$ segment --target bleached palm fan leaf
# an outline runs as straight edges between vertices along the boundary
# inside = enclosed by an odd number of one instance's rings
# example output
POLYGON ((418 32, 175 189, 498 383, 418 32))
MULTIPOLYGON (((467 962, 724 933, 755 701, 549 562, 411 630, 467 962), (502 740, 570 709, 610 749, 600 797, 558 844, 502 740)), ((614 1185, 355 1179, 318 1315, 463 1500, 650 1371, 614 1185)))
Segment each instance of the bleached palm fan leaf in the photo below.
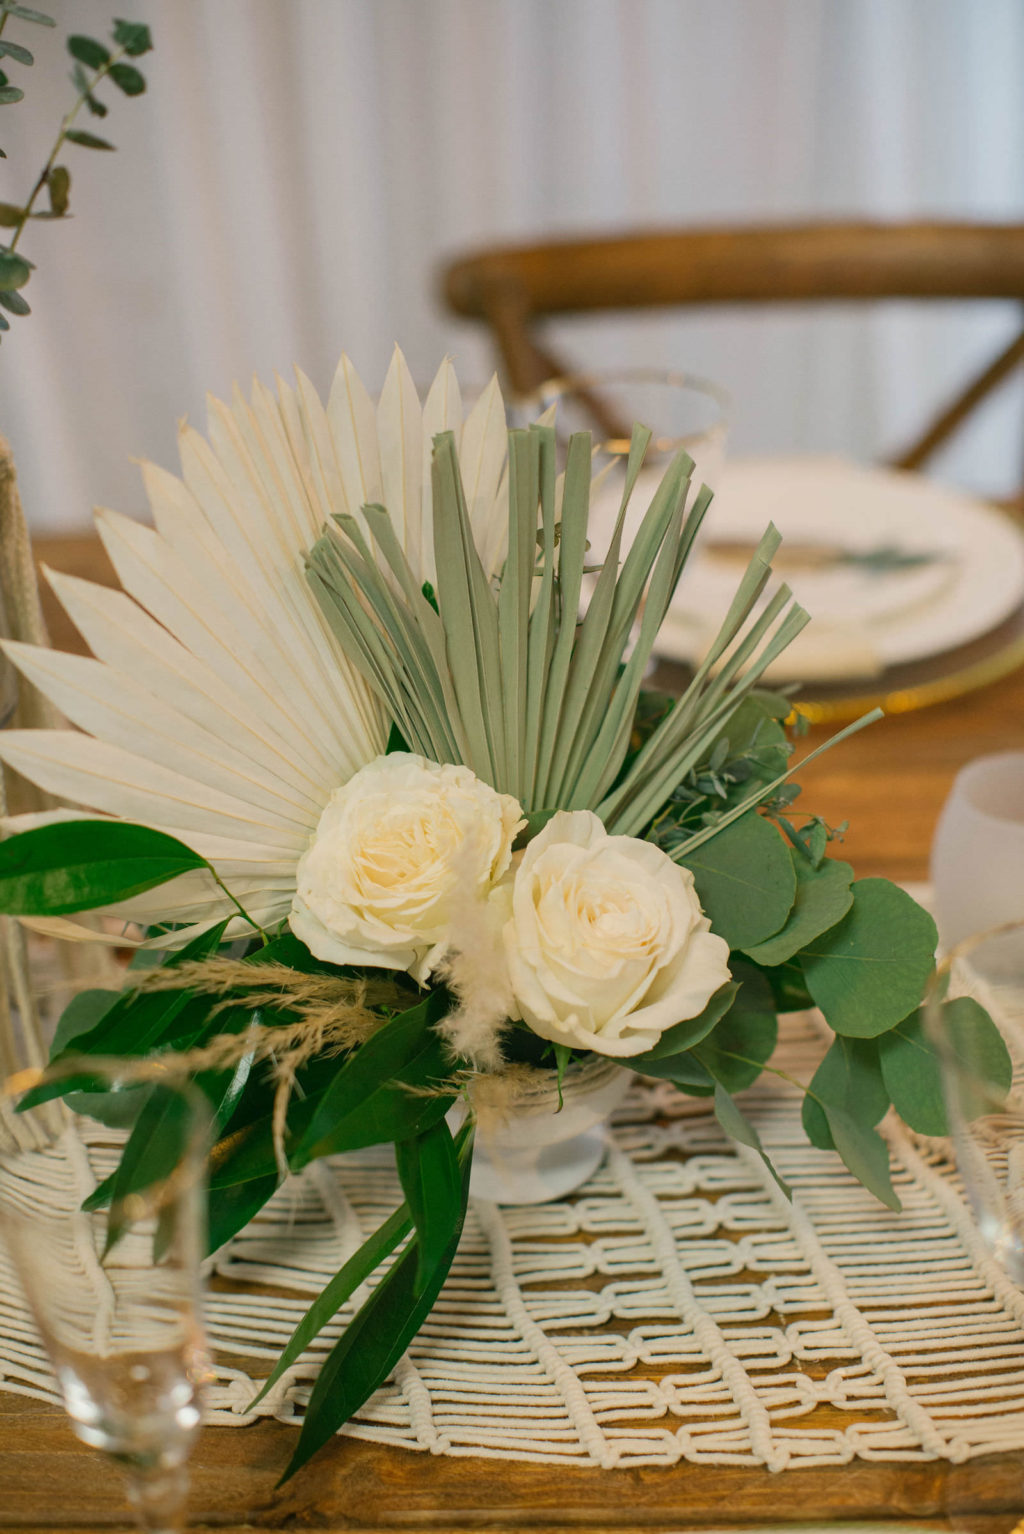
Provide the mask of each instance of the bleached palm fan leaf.
MULTIPOLYGON (((274 925, 290 910, 297 863, 333 790, 385 749, 389 720, 343 652, 308 589, 304 566, 306 553, 334 513, 358 514, 365 501, 388 499, 400 541, 421 580, 433 576, 429 449, 433 432, 451 428, 467 439, 472 458, 481 545, 494 560, 503 556, 505 418, 495 382, 465 422, 453 367, 445 361, 422 408, 403 357, 397 349, 376 411, 348 358, 342 358, 326 410, 305 377, 273 394, 257 383, 249 402, 236 390, 231 406, 210 400, 208 438, 185 426, 180 433, 181 479, 147 463, 142 470, 155 525, 151 528, 107 510, 97 513, 98 530, 124 589, 121 593, 48 571, 54 590, 91 649, 93 659, 11 642, 6 649, 24 675, 57 705, 75 730, 6 731, 0 739, 0 760, 75 807, 169 831, 211 861, 234 895, 262 926, 274 925)), ((172 920, 196 930, 236 910, 206 874, 192 874, 117 907, 120 914, 150 923, 172 920)))

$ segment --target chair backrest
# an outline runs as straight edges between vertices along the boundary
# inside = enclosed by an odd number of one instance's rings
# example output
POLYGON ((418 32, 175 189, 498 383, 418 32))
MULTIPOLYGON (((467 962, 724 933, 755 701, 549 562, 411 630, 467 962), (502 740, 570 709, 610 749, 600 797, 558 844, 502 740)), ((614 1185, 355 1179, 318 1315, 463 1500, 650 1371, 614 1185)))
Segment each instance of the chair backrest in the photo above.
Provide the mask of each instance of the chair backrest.
MULTIPOLYGON (((451 262, 442 274, 444 297, 451 311, 489 326, 509 386, 515 394, 527 394, 545 380, 571 371, 540 338, 536 326, 548 316, 605 310, 892 299, 1024 299, 1024 225, 941 223, 831 223, 639 232, 615 237, 489 248, 451 262)), ((1024 358, 1024 330, 977 375, 896 462, 898 467, 918 468, 979 404, 1024 358)))

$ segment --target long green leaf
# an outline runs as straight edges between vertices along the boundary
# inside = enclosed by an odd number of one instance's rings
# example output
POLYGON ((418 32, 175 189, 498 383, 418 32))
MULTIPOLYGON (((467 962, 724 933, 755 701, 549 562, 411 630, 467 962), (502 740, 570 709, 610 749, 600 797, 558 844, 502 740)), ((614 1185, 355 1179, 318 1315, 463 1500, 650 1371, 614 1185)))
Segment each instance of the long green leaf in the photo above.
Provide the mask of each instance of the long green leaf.
POLYGON ((412 1230, 412 1221, 407 1204, 402 1203, 362 1245, 327 1284, 310 1306, 290 1338, 273 1370, 250 1405, 249 1410, 253 1409, 283 1374, 301 1355, 356 1290, 412 1230))
POLYGON ((460 1241, 468 1198, 472 1142, 471 1133, 460 1142, 459 1157, 462 1179, 457 1215, 439 1260, 423 1282, 419 1272, 418 1239, 413 1238, 351 1322, 326 1360, 317 1379, 306 1410, 298 1446, 281 1480, 288 1480, 384 1382, 428 1316, 446 1278, 460 1241))
POLYGON ((445 627, 448 657, 459 707, 473 754, 468 764, 481 778, 504 790, 504 719, 498 704, 501 685, 497 606, 474 543, 459 470, 453 434, 445 431, 435 438, 432 465, 434 537, 438 608, 445 627))
POLYGON ((445 1119, 441 1118, 427 1129, 413 1137, 397 1141, 395 1149, 397 1167, 406 1202, 414 1220, 419 1255, 415 1284, 416 1294, 420 1293, 443 1256, 452 1229, 459 1217, 460 1195, 460 1176, 454 1141, 445 1119))
POLYGON ((544 717, 547 682, 555 631, 556 564, 555 544, 556 442, 554 428, 533 426, 531 430, 538 442, 540 506, 541 510, 542 569, 529 622, 528 645, 526 729, 524 770, 519 799, 527 811, 544 809, 536 801, 541 726, 544 717))
POLYGON ((536 548, 537 513, 540 495, 540 446, 536 433, 509 432, 509 546, 498 597, 498 612, 501 664, 501 704, 504 714, 504 733, 507 755, 505 787, 519 795, 522 789, 526 751, 530 599, 536 548))
POLYGON ((451 1067, 445 1045, 433 1025, 442 1017, 449 1002, 443 992, 435 991, 417 1006, 386 1023, 351 1055, 333 1079, 290 1159, 295 1170, 317 1157, 418 1133, 450 1106, 455 1094, 439 1090, 435 1095, 424 1095, 408 1088, 442 1089, 450 1076, 451 1067))
POLYGON ((65 915, 125 900, 194 870, 207 867, 206 861, 183 843, 166 834, 141 826, 110 820, 68 820, 41 826, 0 842, 0 912, 16 915, 65 915))

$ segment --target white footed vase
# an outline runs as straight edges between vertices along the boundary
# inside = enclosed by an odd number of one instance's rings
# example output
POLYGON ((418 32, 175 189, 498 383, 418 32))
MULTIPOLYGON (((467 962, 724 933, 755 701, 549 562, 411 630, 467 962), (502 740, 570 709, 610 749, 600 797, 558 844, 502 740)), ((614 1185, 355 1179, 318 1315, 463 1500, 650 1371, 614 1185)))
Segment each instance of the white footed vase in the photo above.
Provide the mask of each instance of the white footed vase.
MULTIPOLYGON (((502 1204, 521 1205, 538 1204, 566 1196, 587 1181, 600 1164, 607 1142, 607 1124, 612 1113, 622 1104, 635 1078, 632 1071, 609 1059, 597 1058, 568 1068, 563 1078, 561 1108, 555 1072, 533 1072, 537 1084, 508 1097, 506 1102, 482 1100, 475 1103, 478 1120, 470 1188, 471 1196, 502 1204)), ((450 1121, 461 1122, 465 1111, 459 1106, 449 1116, 450 1121)))

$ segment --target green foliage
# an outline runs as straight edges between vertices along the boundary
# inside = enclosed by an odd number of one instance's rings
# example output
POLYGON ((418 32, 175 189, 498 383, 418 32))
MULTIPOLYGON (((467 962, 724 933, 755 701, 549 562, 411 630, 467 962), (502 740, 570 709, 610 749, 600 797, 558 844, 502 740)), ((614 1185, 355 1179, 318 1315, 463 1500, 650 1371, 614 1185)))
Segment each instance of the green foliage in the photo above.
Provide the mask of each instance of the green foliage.
POLYGON ((114 23, 113 40, 128 56, 137 57, 152 49, 153 45, 150 29, 147 25, 118 19, 114 23))
POLYGON ((185 872, 208 867, 206 860, 174 838, 149 828, 115 821, 71 820, 41 826, 0 842, 0 911, 17 915, 60 915, 74 913, 121 901, 172 880, 185 872))
POLYGON ((692 854, 679 854, 678 862, 691 870, 702 908, 711 921, 713 930, 723 936, 732 948, 748 949, 774 935, 786 922, 797 895, 797 878, 787 845, 775 826, 752 809, 692 854))
MULTIPOLYGON (((783 926, 771 936, 755 944, 741 944, 748 956, 761 965, 773 967, 789 960, 813 940, 836 925, 849 911, 853 903, 852 889, 853 870, 846 862, 824 861, 816 866, 802 853, 793 848, 790 853, 796 878, 795 902, 783 926)), ((714 849, 716 841, 708 845, 714 849)))
MULTIPOLYGON (((949 1085, 959 1085, 959 1109, 967 1119, 993 1110, 1009 1091, 1012 1081, 1012 1061, 1000 1031, 982 1006, 972 998, 964 997, 943 1003, 942 1024, 946 1045, 958 1067, 949 1077, 949 1085)), ((881 1071, 894 1107, 908 1127, 927 1135, 949 1134, 940 1063, 934 1043, 925 1030, 920 1012, 914 1012, 878 1041, 881 1071)))
POLYGON ((108 50, 96 40, 82 35, 72 35, 67 40, 67 48, 72 57, 90 68, 99 70, 110 64, 111 56, 108 50))
POLYGON ((808 990, 835 1032, 860 1037, 873 1037, 888 1031, 917 1007, 934 964, 937 935, 933 920, 910 896, 884 879, 867 879, 853 883, 853 906, 838 924, 810 942, 800 955, 808 990))
POLYGON ((870 1130, 883 1118, 889 1106, 889 1092, 882 1076, 878 1040, 838 1037, 833 1042, 813 1077, 803 1105, 803 1123, 809 1139, 819 1148, 835 1149, 835 1142, 830 1126, 830 1114, 836 1110, 849 1114, 870 1130))
POLYGON ((412 1221, 407 1204, 403 1203, 367 1240, 328 1283, 311 1305, 289 1340, 270 1375, 251 1404, 254 1408, 286 1370, 294 1363, 357 1289, 395 1249, 412 1229, 412 1221))
POLYGON ((0 290, 15 290, 21 288, 29 281, 33 267, 31 262, 22 256, 15 253, 11 247, 0 245, 0 290))
POLYGON ((729 1137, 755 1150, 786 1197, 791 1198, 791 1190, 781 1177, 764 1148, 757 1131, 722 1085, 716 1084, 714 1091, 714 1108, 719 1124, 729 1137))
POLYGON ((116 147, 107 140, 83 130, 67 129, 64 134, 65 140, 84 147, 96 150, 113 151, 116 147))
MULTIPOLYGON (((108 108, 95 92, 108 77, 121 92, 129 97, 143 94, 147 82, 138 68, 124 59, 141 55, 152 47, 151 33, 146 25, 119 20, 113 24, 112 48, 95 38, 73 33, 65 43, 73 62, 71 74, 77 97, 63 118, 53 148, 23 204, 4 203, 0 224, 14 231, 9 247, 0 247, 0 294, 21 287, 30 279, 31 265, 13 253, 29 220, 60 219, 69 215, 70 173, 56 161, 65 143, 95 150, 112 151, 114 144, 73 124, 83 106, 94 116, 106 117, 108 108), (38 211, 35 204, 45 188, 49 195, 49 210, 38 211)), ((53 27, 55 23, 48 15, 8 0, 0 0, 0 33, 9 19, 53 27)), ((7 38, 0 38, 0 58, 27 67, 35 62, 31 50, 7 38)), ((0 104, 13 104, 24 98, 22 88, 9 83, 7 75, 0 71, 0 104)), ((31 310, 4 303, 9 312, 24 316, 31 310)), ((0 329, 9 329, 7 319, 0 314, 0 329)))
POLYGON ((288 1480, 383 1383, 427 1317, 446 1278, 459 1243, 467 1205, 472 1146, 471 1130, 461 1131, 458 1158, 460 1173, 459 1195, 444 1248, 431 1267, 424 1273, 419 1251, 420 1235, 414 1235, 334 1346, 319 1373, 306 1410, 298 1445, 282 1480, 288 1480))
POLYGON ((680 452, 662 481, 624 558, 620 559, 627 507, 651 434, 637 427, 631 446, 624 493, 608 559, 599 571, 583 621, 577 619, 584 572, 591 465, 590 434, 576 434, 569 442, 559 521, 556 525, 555 434, 550 426, 509 433, 509 541, 502 579, 496 596, 475 550, 452 433, 440 433, 433 447, 433 494, 437 611, 427 601, 412 574, 385 508, 364 506, 361 514, 393 579, 380 568, 359 521, 342 515, 310 552, 308 573, 311 586, 342 647, 380 697, 409 747, 439 762, 464 762, 483 780, 517 797, 526 811, 593 808, 612 832, 634 835, 646 826, 687 773, 704 759, 769 664, 807 620, 784 590, 759 617, 753 616, 779 536, 771 529, 764 537, 715 646, 716 675, 707 666, 631 755, 632 734, 645 666, 711 496, 702 490, 689 514, 684 509, 693 461, 680 452), (537 564, 538 510, 541 529, 537 564))
POLYGON ((422 1003, 385 1024, 348 1058, 335 1077, 289 1157, 292 1168, 297 1170, 315 1158, 386 1141, 395 1141, 423 1134, 442 1118, 455 1099, 455 1090, 447 1085, 452 1070, 446 1048, 433 1025, 447 1012, 449 1002, 444 991, 433 991, 422 1003))

